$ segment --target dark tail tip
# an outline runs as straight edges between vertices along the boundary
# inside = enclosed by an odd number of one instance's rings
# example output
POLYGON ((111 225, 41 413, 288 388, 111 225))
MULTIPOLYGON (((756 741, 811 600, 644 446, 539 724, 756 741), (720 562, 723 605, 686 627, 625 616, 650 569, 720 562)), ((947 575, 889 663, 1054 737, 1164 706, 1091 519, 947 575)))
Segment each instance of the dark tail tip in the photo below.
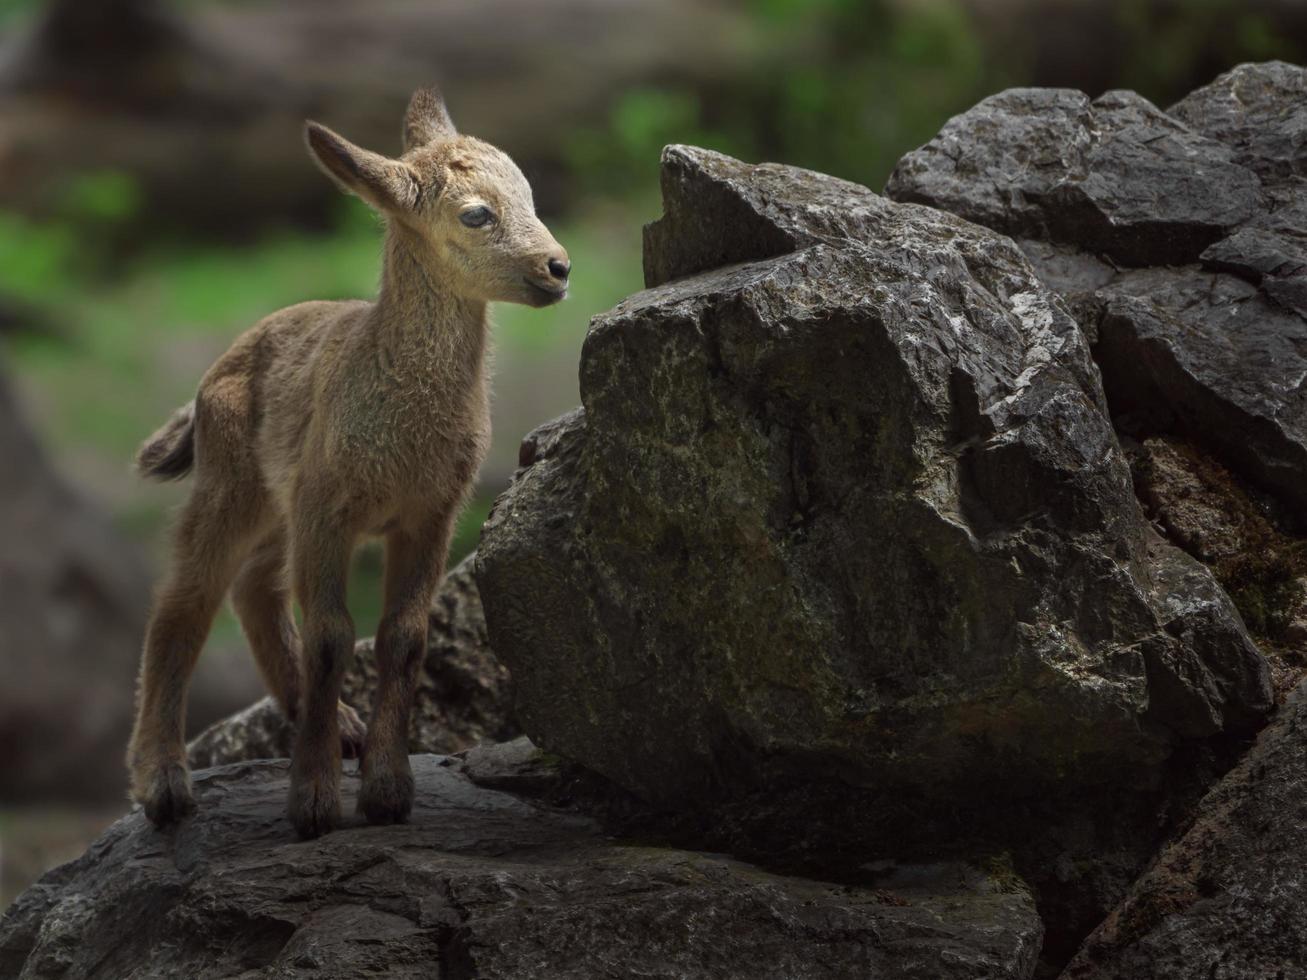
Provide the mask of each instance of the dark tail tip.
POLYGON ((192 402, 175 412, 168 422, 143 443, 136 457, 136 467, 139 473, 146 478, 164 481, 181 479, 190 472, 194 464, 194 403, 192 402))

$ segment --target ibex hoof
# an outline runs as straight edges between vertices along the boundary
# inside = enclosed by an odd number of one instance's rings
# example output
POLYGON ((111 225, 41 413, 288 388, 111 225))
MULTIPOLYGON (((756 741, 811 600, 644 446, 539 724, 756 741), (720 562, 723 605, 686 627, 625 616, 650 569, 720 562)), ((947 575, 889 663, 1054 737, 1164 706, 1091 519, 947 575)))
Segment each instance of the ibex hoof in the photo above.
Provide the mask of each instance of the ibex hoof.
POLYGON ((367 727, 355 710, 344 702, 340 702, 338 706, 338 717, 342 757, 346 758, 361 759, 367 735, 367 727))
POLYGON ((365 773, 357 804, 358 811, 362 813, 371 824, 392 824, 406 822, 411 813, 415 794, 414 779, 405 766, 405 771, 382 770, 365 773))
POLYGON ((288 810, 289 817, 300 839, 314 839, 332 831, 340 822, 340 801, 338 787, 325 781, 317 780, 292 780, 288 810))
POLYGON ((147 818, 159 829, 176 823, 195 811, 196 805, 191 789, 189 774, 185 766, 171 762, 160 767, 149 781, 141 800, 147 818))

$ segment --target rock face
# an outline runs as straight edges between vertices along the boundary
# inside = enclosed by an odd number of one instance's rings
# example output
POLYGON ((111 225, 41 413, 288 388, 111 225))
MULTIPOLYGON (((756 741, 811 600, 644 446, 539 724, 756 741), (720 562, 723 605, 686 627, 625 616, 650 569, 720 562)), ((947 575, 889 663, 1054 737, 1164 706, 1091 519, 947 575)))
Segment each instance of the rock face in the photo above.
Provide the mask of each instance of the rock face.
POLYGON ((1299 509, 1307 502, 1307 235, 1307 70, 1282 63, 1240 66, 1163 113, 1133 93, 1111 92, 1091 102, 1081 93, 1062 90, 1013 90, 990 98, 949 122, 934 140, 903 158, 886 187, 890 198, 932 204, 1017 237, 1047 283, 1065 295, 1094 344, 1109 402, 1120 426, 1141 436, 1175 431, 1216 453, 1241 475, 1299 509))
MULTIPOLYGON (((153 830, 139 811, 118 822, 80 859, 47 874, 0 919, 0 974, 22 980, 135 977, 459 977, 504 980, 643 976, 684 980, 876 977, 933 980, 1030 977, 1042 932, 1030 896, 1019 882, 997 881, 963 864, 863 868, 864 886, 780 876, 718 855, 615 843, 589 818, 474 784, 456 760, 419 755, 412 760, 418 791, 413 821, 402 826, 346 828, 312 843, 297 842, 284 818, 286 764, 254 761, 197 775, 198 814, 167 836, 153 830)), ((351 808, 358 777, 345 779, 346 806, 351 808)))
POLYGON ((476 569, 493 646, 514 674, 522 727, 542 747, 589 766, 648 799, 675 806, 798 778, 828 778, 973 800, 1040 792, 1037 786, 1114 784, 1150 773, 1177 741, 1252 727, 1271 704, 1267 669, 1226 596, 1201 565, 1156 537, 1140 513, 1083 334, 1010 240, 931 209, 892 203, 857 185, 774 164, 752 167, 707 151, 672 146, 664 154, 665 216, 646 231, 647 289, 594 321, 580 363, 583 409, 534 433, 523 446, 521 471, 487 523, 476 569))
MULTIPOLYGON (((423 753, 453 753, 483 741, 500 741, 518 734, 512 718, 512 687, 507 671, 490 650, 481 603, 471 571, 470 557, 449 572, 433 600, 430 616, 427 655, 421 671, 410 724, 409 751, 423 753)), ((296 731, 270 696, 201 732, 189 745, 191 767, 202 768, 248 760, 290 757, 296 731)), ((358 643, 355 662, 346 676, 343 698, 367 719, 379 680, 371 638, 358 643)))
POLYGON ((1135 884, 1124 902, 1090 938, 1064 975, 1069 980, 1161 980, 1183 977, 1209 977, 1225 980, 1300 976, 1307 967, 1307 864, 1307 823, 1303 818, 1307 789, 1307 687, 1300 686, 1289 696, 1274 722, 1260 736, 1257 744, 1202 803, 1189 831, 1165 850, 1152 868, 1135 884))

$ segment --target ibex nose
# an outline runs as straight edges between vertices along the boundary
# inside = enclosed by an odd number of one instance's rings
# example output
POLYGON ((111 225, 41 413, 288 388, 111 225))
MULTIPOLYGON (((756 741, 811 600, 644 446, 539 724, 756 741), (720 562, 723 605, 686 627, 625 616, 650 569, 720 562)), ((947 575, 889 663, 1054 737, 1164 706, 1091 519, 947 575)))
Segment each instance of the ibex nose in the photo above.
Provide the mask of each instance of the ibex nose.
POLYGON ((549 259, 547 265, 549 273, 555 278, 561 280, 567 280, 569 276, 571 265, 570 261, 566 258, 553 257, 549 259))

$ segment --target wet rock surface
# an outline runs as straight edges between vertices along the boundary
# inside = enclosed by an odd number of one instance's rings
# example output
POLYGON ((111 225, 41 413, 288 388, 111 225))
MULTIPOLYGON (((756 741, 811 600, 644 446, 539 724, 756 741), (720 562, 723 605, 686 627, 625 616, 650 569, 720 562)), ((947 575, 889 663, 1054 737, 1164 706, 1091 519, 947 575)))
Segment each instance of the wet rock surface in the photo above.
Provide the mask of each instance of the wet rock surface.
POLYGON ((1226 594, 1199 563, 1163 541, 1140 512, 1083 332, 1010 241, 930 209, 894 204, 857 185, 778 165, 751 166, 691 147, 671 147, 664 154, 665 217, 645 230, 647 289, 594 322, 582 355, 582 407, 525 439, 518 476, 486 525, 477 568, 493 644, 515 675, 522 726, 542 747, 599 772, 648 801, 701 814, 694 832, 740 855, 784 854, 798 865, 838 866, 840 854, 897 856, 938 853, 975 840, 1016 867, 1036 889, 1048 934, 1047 969, 1055 969, 1122 895, 1176 817, 1232 759, 1207 741, 1252 730, 1271 703, 1269 674, 1226 594))
MULTIPOLYGON (((1026 978, 1033 969, 1042 931, 1028 891, 1010 876, 999 880, 965 864, 883 865, 863 869, 863 886, 781 876, 724 856, 614 841, 589 817, 477 785, 464 773, 464 760, 413 756, 418 794, 412 823, 381 828, 350 826, 312 843, 297 842, 283 815, 288 776, 283 762, 245 762, 196 775, 199 812, 170 834, 159 834, 138 811, 113 825, 81 859, 49 873, 0 919, 0 973, 24 979, 101 977, 472 977, 509 980, 633 976, 691 978, 1026 978)), ((345 777, 346 807, 352 806, 358 777, 345 777)))
MULTIPOLYGON (((483 613, 469 558, 450 571, 433 599, 430 615, 427 654, 421 670, 410 723, 409 750, 416 753, 448 753, 460 751, 482 741, 497 741, 515 736, 518 730, 512 718, 512 687, 508 673, 489 648, 483 613)), ((202 732, 188 746, 191 767, 202 768, 241 761, 290 757, 296 731, 272 698, 267 697, 202 732)), ((357 643, 355 661, 346 676, 342 697, 367 720, 379 680, 372 639, 357 643)))
MULTIPOLYGON (((1117 429, 1125 435, 1139 498, 1159 532, 1213 569, 1271 662, 1278 699, 1299 684, 1307 655, 1307 551, 1302 514, 1307 495, 1307 250, 1304 244, 1307 210, 1307 70, 1276 62, 1239 66, 1172 106, 1158 124, 1179 135, 1140 142, 1138 130, 1122 143, 1101 136, 1099 159, 1076 152, 1061 155, 1055 136, 1076 93, 1006 92, 957 117, 932 142, 904 158, 886 188, 892 198, 930 203, 1014 235, 1045 283, 1060 293, 1092 344, 1117 429), (1109 238, 1081 235, 1074 224, 1084 183, 1108 190, 1104 212, 1127 216, 1140 194, 1179 197, 1162 214, 1183 215, 1184 233, 1169 240, 1143 238, 1150 248, 1121 248, 1109 238), (1053 192, 1004 199, 998 174, 1053 192), (1143 152, 1166 158, 1120 179, 1121 167, 1143 152), (1188 161, 1197 172, 1183 181, 1165 176, 1188 161), (1230 181, 1231 195, 1204 182, 1220 174, 1230 181)), ((1307 791, 1284 755, 1302 710, 1299 692, 1244 762, 1213 792, 1189 832, 1170 847, 1088 945, 1069 974, 1078 977, 1283 977, 1303 971, 1302 930, 1272 910, 1269 895, 1283 891, 1287 910, 1300 905, 1289 836, 1301 820, 1276 821, 1307 806, 1307 791)))
POLYGON ((1257 287, 1236 276, 1195 268, 1126 270, 1096 294, 1102 304, 1096 352, 1110 402, 1131 431, 1179 431, 1209 446, 1236 469, 1270 491, 1301 506, 1307 499, 1307 403, 1300 385, 1307 372, 1307 322, 1298 314, 1278 307, 1257 287))
POLYGON ((1303 820, 1307 789, 1307 687, 1299 687, 1287 698, 1278 715, 1235 769, 1203 800, 1187 832, 1163 850, 1157 862, 1134 884, 1125 900, 1093 934, 1063 976, 1068 980, 1159 980, 1183 977, 1209 977, 1222 980, 1299 977, 1307 967, 1307 864, 1307 822, 1303 820))
POLYGON ((1231 148, 1238 163, 1271 182, 1307 176, 1307 77, 1301 67, 1282 62, 1240 65, 1181 100, 1168 113, 1197 131, 1231 148))

